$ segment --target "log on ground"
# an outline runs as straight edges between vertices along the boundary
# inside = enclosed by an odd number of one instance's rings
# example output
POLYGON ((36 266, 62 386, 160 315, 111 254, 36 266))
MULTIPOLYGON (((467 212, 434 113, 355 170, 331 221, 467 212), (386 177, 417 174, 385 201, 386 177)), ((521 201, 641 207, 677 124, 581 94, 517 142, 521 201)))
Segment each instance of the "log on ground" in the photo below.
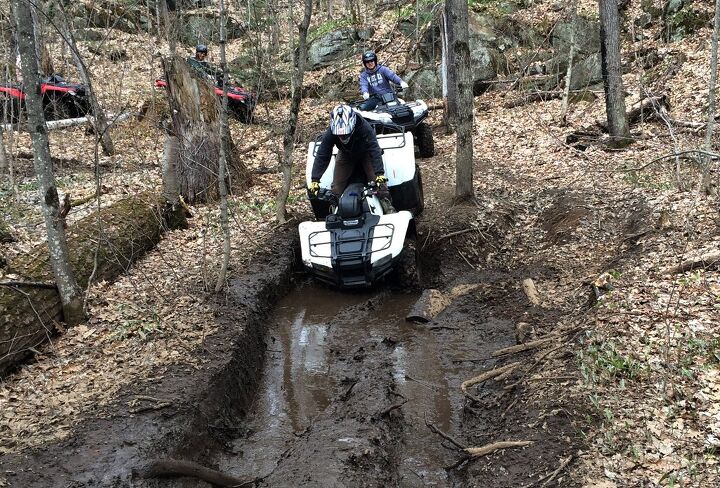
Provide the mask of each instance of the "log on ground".
MULTIPOLYGON (((153 195, 146 194, 122 200, 100 211, 100 232, 98 228, 98 214, 94 213, 69 226, 67 232, 71 263, 80 287, 86 287, 93 271, 97 248, 97 268, 92 281, 111 280, 127 270, 133 262, 158 243, 165 226, 160 199, 153 195)), ((57 289, 36 286, 32 283, 54 283, 47 244, 43 242, 28 253, 11 261, 7 272, 17 276, 16 282, 27 283, 0 287, 0 377, 30 355, 36 347, 49 339, 57 330, 56 324, 62 320, 62 308, 57 289)))

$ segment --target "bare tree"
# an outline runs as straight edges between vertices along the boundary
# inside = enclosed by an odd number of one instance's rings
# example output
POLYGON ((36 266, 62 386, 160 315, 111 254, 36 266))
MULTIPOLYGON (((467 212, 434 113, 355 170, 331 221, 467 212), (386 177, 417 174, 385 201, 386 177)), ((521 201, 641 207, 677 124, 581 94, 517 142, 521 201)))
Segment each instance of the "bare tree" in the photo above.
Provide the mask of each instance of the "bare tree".
POLYGON ((56 2, 59 10, 61 12, 59 29, 64 40, 67 44, 71 52, 80 76, 87 89, 87 94, 93 116, 92 121, 96 136, 99 140, 103 149, 103 153, 108 156, 114 154, 114 146, 110 134, 109 128, 105 114, 100 105, 93 87, 89 71, 77 48, 74 36, 68 22, 66 14, 60 2, 56 2))
POLYGON ((441 35, 441 53, 442 59, 441 66, 442 82, 443 104, 444 108, 443 113, 443 119, 446 130, 446 134, 451 134, 454 130, 454 125, 456 113, 457 89, 456 71, 448 69, 455 64, 454 55, 450 47, 454 41, 452 28, 448 14, 448 3, 443 11, 441 19, 442 24, 441 35))
MULTIPOLYGON (((64 319, 68 324, 76 324, 84 319, 82 295, 70 263, 66 237, 64 216, 61 212, 60 203, 53 173, 48 139, 43 110, 43 104, 40 89, 40 79, 38 61, 36 54, 34 25, 29 3, 24 0, 13 0, 18 45, 25 88, 29 130, 32 142, 34 158, 34 166, 37 178, 41 204, 47 231, 47 240, 50 253, 50 259, 62 304, 64 319)), ((69 201, 66 208, 69 210, 69 201)))
POLYGON ((220 221, 224 236, 222 262, 215 288, 216 293, 222 290, 224 286, 230 259, 230 229, 229 225, 226 176, 228 144, 229 137, 228 114, 228 101, 227 92, 229 80, 226 68, 225 36, 226 14, 224 0, 220 0, 219 3, 220 63, 220 67, 223 73, 223 93, 220 117, 221 131, 220 155, 218 175, 218 182, 220 202, 220 221))
POLYGON ((606 110, 610 140, 610 145, 616 147, 622 147, 631 143, 625 105, 621 63, 620 48, 619 14, 617 0, 599 0, 602 70, 606 99, 606 110))
POLYGON ((448 0, 445 5, 445 13, 448 43, 447 47, 448 57, 452 62, 445 67, 448 74, 448 92, 455 90, 456 100, 449 101, 449 105, 453 105, 455 113, 454 123, 456 130, 456 184, 455 196, 459 201, 474 197, 473 184, 473 148, 472 143, 473 121, 473 85, 470 68, 469 32, 468 17, 468 5, 466 0, 448 0))
POLYGON ((720 0, 716 0, 714 22, 714 26, 712 38, 711 61, 711 76, 708 97, 708 119, 705 140, 705 151, 710 152, 713 133, 716 107, 716 98, 715 94, 717 81, 718 61, 718 38, 720 34, 720 0))
POLYGON ((305 0, 304 13, 303 19, 298 29, 297 49, 294 50, 294 63, 295 69, 292 80, 292 92, 289 119, 283 140, 283 153, 280 163, 283 174, 282 186, 277 197, 277 217, 279 222, 286 222, 286 202, 289 194, 292 177, 292 161, 295 136, 299 110, 302 97, 302 87, 304 76, 307 51, 307 34, 312 14, 312 0, 305 0))
POLYGON ((561 116, 561 122, 563 125, 567 124, 567 116, 569 100, 569 95, 571 86, 576 48, 577 22, 577 2, 574 0, 570 0, 569 6, 570 10, 570 46, 568 58, 568 65, 565 78, 565 87, 562 101, 561 116))

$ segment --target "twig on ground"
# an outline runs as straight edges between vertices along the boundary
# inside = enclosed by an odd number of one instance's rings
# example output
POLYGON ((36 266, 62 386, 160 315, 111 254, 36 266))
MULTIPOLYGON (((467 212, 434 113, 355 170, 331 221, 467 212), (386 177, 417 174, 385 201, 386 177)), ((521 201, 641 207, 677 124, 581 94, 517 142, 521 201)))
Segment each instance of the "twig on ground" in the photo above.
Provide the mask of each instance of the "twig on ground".
POLYGON ((517 447, 525 447, 532 444, 532 441, 501 441, 493 443, 480 447, 470 447, 465 449, 465 452, 473 458, 476 458, 487 455, 498 450, 517 447))
POLYGON ((49 289, 57 289, 57 285, 54 283, 39 282, 31 281, 22 281, 11 280, 7 281, 0 281, 0 286, 13 287, 27 287, 49 289))
POLYGON ((469 448, 467 446, 458 441, 453 437, 440 429, 432 423, 427 421, 427 418, 425 421, 426 426, 434 433, 439 435, 451 443, 455 446, 461 451, 465 451, 469 448))
POLYGON ((525 351, 536 348, 543 345, 549 341, 557 339, 559 337, 557 335, 540 339, 539 339, 522 344, 511 346, 494 351, 491 355, 493 357, 499 357, 504 355, 513 354, 525 351))
POLYGON ((465 396, 475 401, 480 402, 480 399, 474 396, 466 390, 471 386, 482 383, 514 369, 522 363, 518 362, 515 362, 505 366, 485 372, 477 376, 465 381, 461 385, 461 390, 465 396))
POLYGON ((710 268, 717 267, 720 263, 720 253, 710 253, 702 256, 696 259, 687 260, 676 266, 667 269, 662 272, 664 274, 675 274, 693 270, 699 268, 710 268))
POLYGON ((378 417, 382 417, 386 416, 394 410, 401 408, 404 404, 408 402, 407 398, 405 400, 399 403, 392 405, 381 412, 379 413, 378 417))
POLYGON ((558 468, 545 480, 541 486, 541 488, 545 487, 551 482, 552 482, 555 477, 566 468, 571 461, 572 461, 573 457, 572 455, 562 459, 558 468))
POLYGON ((435 241, 439 242, 446 239, 466 233, 474 230, 476 229, 471 228, 468 228, 457 231, 451 232, 440 237, 435 241))

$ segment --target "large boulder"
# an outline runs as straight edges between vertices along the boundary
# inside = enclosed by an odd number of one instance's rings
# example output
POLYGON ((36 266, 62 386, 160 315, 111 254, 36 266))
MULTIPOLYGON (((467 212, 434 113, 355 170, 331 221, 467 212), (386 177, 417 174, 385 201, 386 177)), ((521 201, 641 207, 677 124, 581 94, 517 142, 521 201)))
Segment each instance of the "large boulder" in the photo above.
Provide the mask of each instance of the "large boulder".
POLYGON ((589 86, 603 81, 602 74, 601 56, 600 53, 595 53, 586 58, 581 60, 574 65, 570 83, 570 89, 573 90, 585 89, 589 86))
POLYGON ((410 86, 404 95, 406 99, 418 99, 437 98, 442 96, 442 79, 438 70, 432 67, 424 67, 408 73, 404 77, 410 86))
POLYGON ((600 52, 600 26, 598 21, 579 16, 575 23, 569 22, 560 22, 553 30, 551 37, 551 43, 557 54, 567 54, 570 50, 570 43, 573 29, 575 29, 575 41, 576 53, 582 57, 600 52))
POLYGON ((329 65, 334 64, 337 60, 344 59, 361 52, 362 48, 357 45, 358 41, 363 41, 369 39, 373 32, 373 29, 357 29, 350 27, 346 27, 329 32, 323 36, 310 42, 308 46, 307 65, 308 70, 316 70, 329 65))
POLYGON ((667 2, 665 9, 665 23, 663 31, 663 38, 667 41, 678 41, 694 33, 704 27, 711 27, 712 21, 712 12, 708 11, 692 9, 690 5, 686 5, 681 1, 677 0, 667 2))
MULTIPOLYGON (((182 12, 177 19, 178 31, 178 39, 185 44, 194 45, 198 43, 212 44, 220 41, 218 12, 213 9, 204 9, 185 12, 182 12)), ((246 26, 230 16, 227 20, 225 35, 227 40, 237 39, 243 36, 247 30, 246 26)))

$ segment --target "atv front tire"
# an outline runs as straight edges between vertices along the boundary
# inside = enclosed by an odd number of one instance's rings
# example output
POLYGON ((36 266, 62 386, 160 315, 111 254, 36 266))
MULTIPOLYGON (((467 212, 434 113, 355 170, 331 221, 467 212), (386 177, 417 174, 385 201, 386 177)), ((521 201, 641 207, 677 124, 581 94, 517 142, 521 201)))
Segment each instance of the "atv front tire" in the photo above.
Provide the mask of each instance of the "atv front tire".
POLYGON ((416 137, 419 156, 422 158, 430 157, 434 156, 434 142, 432 129, 426 122, 422 122, 412 131, 416 137))
POLYGON ((417 249, 415 239, 409 238, 405 240, 402 253, 396 265, 393 273, 394 277, 394 283, 400 291, 414 291, 421 287, 419 267, 419 253, 417 249))

